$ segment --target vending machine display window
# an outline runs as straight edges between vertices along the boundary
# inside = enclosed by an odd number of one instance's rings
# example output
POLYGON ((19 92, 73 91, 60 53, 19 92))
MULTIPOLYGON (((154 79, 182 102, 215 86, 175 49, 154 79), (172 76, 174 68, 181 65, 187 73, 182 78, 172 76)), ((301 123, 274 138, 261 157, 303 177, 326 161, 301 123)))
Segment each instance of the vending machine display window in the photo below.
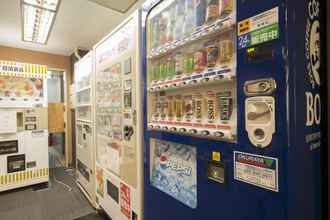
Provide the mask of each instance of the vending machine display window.
POLYGON ((236 37, 234 9, 234 1, 202 1, 182 0, 167 0, 160 3, 150 12, 147 22, 147 79, 148 101, 148 129, 176 133, 210 139, 224 140, 231 142, 237 142, 237 112, 236 107, 237 103, 236 86, 236 37))
POLYGON ((171 142, 155 139, 150 139, 150 181, 151 185, 164 192, 188 206, 192 208, 197 208, 197 165, 196 148, 192 146, 171 142))
POLYGON ((95 48, 95 54, 96 69, 95 76, 95 115, 96 127, 97 163, 109 172, 111 172, 131 186, 136 188, 137 184, 137 152, 136 147, 137 143, 136 112, 137 107, 136 98, 136 81, 139 70, 136 66, 137 59, 136 46, 137 26, 137 21, 134 19, 128 19, 122 26, 122 27, 113 33, 95 48))
POLYGON ((76 88, 75 86, 76 94, 75 92, 76 103, 77 119, 80 120, 92 120, 92 108, 91 110, 92 102, 92 88, 91 84, 92 80, 92 61, 90 53, 83 58, 85 59, 81 62, 80 62, 75 65, 75 73, 76 79, 75 77, 75 82, 76 88))

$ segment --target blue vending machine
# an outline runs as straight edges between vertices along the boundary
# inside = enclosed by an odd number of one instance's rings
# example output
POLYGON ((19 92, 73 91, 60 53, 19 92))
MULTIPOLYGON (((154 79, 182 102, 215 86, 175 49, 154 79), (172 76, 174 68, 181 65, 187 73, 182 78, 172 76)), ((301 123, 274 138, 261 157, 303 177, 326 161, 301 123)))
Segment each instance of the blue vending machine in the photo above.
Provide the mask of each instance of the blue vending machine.
POLYGON ((147 1, 143 7, 144 17, 143 38, 144 42, 145 104, 144 212, 144 220, 201 220, 208 219, 243 220, 321 220, 321 163, 320 159, 321 145, 321 98, 320 91, 322 83, 321 58, 321 8, 319 0, 173 0, 154 1, 147 1))

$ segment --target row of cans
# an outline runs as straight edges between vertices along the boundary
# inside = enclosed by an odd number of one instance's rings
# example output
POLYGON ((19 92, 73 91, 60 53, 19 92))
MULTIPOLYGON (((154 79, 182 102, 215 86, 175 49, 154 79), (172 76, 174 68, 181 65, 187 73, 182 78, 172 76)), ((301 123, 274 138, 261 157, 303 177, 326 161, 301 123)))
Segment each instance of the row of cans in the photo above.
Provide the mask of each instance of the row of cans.
POLYGON ((157 94, 155 97, 154 109, 153 111, 152 120, 156 122, 161 120, 178 121, 182 121, 202 123, 206 119, 208 123, 214 124, 219 120, 223 123, 227 123, 230 119, 233 111, 233 107, 234 103, 231 91, 225 91, 219 92, 209 91, 204 94, 199 92, 193 94, 181 95, 163 95, 157 94))

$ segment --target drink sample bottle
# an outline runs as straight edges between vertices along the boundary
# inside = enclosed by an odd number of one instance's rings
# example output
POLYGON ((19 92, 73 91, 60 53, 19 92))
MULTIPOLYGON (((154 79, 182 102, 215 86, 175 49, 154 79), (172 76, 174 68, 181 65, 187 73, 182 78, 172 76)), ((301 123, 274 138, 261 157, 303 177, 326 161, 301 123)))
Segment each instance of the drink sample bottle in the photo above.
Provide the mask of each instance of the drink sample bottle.
POLYGON ((169 120, 172 121, 174 118, 176 109, 175 106, 176 105, 173 96, 169 96, 167 97, 168 101, 168 111, 167 115, 169 120))
POLYGON ((217 93, 217 97, 219 105, 220 117, 220 121, 223 123, 228 123, 228 121, 229 121, 233 111, 233 100, 231 91, 222 91, 224 92, 219 92, 217 93))
POLYGON ((155 97, 155 104, 154 104, 155 106, 153 119, 154 121, 158 121, 160 116, 161 108, 161 104, 159 94, 156 94, 155 97))
POLYGON ((216 119, 216 97, 214 92, 212 91, 208 91, 207 94, 206 103, 207 101, 207 119, 209 123, 214 123, 216 119))
POLYGON ((167 42, 172 42, 174 40, 174 36, 175 20, 175 8, 173 4, 170 6, 169 7, 167 11, 168 20, 167 29, 167 42))
POLYGON ((215 20, 219 17, 219 0, 209 0, 208 5, 207 3, 206 16, 206 20, 207 22, 211 22, 215 20))
POLYGON ((204 114, 203 107, 203 95, 202 97, 201 93, 197 93, 193 95, 193 103, 194 103, 193 107, 194 117, 196 122, 202 122, 203 118, 203 112, 204 114))
POLYGON ((165 10, 160 16, 159 27, 159 42, 161 45, 167 42, 167 27, 169 26, 167 26, 169 22, 168 18, 167 13, 165 10))
POLYGON ((193 117, 193 99, 192 95, 185 95, 183 99, 184 99, 184 110, 185 120, 187 121, 191 121, 193 117))
POLYGON ((212 68, 212 67, 216 66, 219 56, 219 47, 217 45, 216 41, 211 41, 206 44, 207 56, 207 66, 208 68, 212 68))
POLYGON ((183 56, 181 52, 177 52, 175 55, 175 71, 176 75, 181 75, 183 73, 184 69, 184 67, 183 56))
POLYGON ((152 48, 155 48, 159 46, 159 34, 160 30, 159 23, 159 16, 155 17, 152 21, 152 25, 151 23, 152 29, 152 39, 151 37, 152 44, 152 48))
POLYGON ((181 121, 183 117, 183 103, 182 96, 180 95, 176 95, 175 98, 176 117, 176 121, 181 121))
POLYGON ((187 49, 189 50, 186 50, 186 52, 184 56, 183 67, 184 65, 184 73, 187 75, 191 75, 194 70, 194 55, 191 49, 187 49))
POLYGON ((193 0, 185 0, 185 20, 184 33, 186 36, 192 33, 195 29, 195 15, 194 11, 195 5, 194 6, 195 1, 193 0))
POLYGON ((179 40, 179 39, 183 38, 184 34, 184 30, 185 16, 185 0, 178 0, 176 5, 175 12, 176 21, 175 22, 175 32, 174 36, 175 40, 179 40))
POLYGON ((195 71, 199 72, 204 70, 206 66, 207 62, 207 53, 205 49, 203 48, 200 49, 194 53, 194 71, 195 71))
POLYGON ((161 120, 165 120, 167 116, 168 110, 168 100, 166 96, 161 96, 160 98, 161 102, 160 100, 161 104, 161 116, 160 114, 161 120))
POLYGON ((176 65, 174 56, 172 54, 168 56, 167 59, 167 78, 172 79, 175 75, 176 74, 175 69, 175 65, 176 65))
POLYGON ((196 23, 196 27, 200 27, 200 26, 204 25, 205 21, 206 13, 206 0, 195 0, 195 15, 196 23))
POLYGON ((220 0, 220 2, 219 13, 221 17, 225 17, 229 15, 231 12, 232 14, 233 8, 233 0, 220 0))
POLYGON ((220 43, 220 60, 219 58, 220 64, 221 64, 230 62, 232 59, 234 51, 234 47, 233 42, 232 40, 225 39, 227 40, 221 40, 220 43))

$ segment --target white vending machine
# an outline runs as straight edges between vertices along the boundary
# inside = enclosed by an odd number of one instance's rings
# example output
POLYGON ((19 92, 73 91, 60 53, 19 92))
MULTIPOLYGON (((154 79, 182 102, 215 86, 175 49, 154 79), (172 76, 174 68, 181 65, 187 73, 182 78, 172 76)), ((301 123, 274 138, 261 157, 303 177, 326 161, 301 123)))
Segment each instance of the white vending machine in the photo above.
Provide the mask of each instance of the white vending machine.
POLYGON ((95 92, 96 152, 96 192, 98 204, 113 220, 142 219, 143 195, 143 148, 142 143, 143 135, 142 112, 143 114, 142 104, 143 98, 142 87, 140 47, 140 34, 141 18, 140 11, 136 11, 94 47, 95 59, 95 92))
POLYGON ((48 144, 48 130, 47 87, 46 83, 47 70, 46 66, 31 64, 4 61, 0 61, 0 192, 30 185, 49 182, 49 167, 48 144))
POLYGON ((89 52, 79 61, 75 65, 75 85, 76 93, 75 91, 76 105, 76 155, 77 177, 77 184, 85 195, 90 201, 92 205, 95 205, 95 179, 94 170, 95 162, 94 139, 93 132, 94 128, 93 117, 93 88, 93 53, 89 52))

